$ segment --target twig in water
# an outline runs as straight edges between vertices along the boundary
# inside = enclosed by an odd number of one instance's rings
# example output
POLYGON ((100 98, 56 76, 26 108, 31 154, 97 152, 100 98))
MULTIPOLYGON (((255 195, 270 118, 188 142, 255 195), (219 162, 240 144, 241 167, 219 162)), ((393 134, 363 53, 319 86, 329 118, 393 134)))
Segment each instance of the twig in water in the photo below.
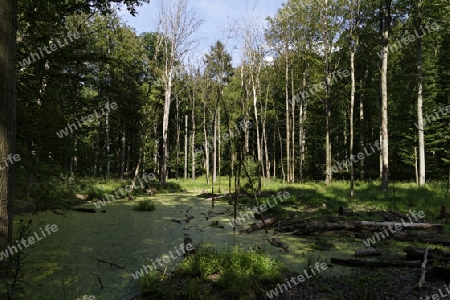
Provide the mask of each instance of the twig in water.
POLYGON ((99 275, 97 274, 93 274, 91 275, 95 275, 97 278, 100 284, 101 288, 102 289, 103 289, 103 285, 99 275))
POLYGON ((100 259, 96 258, 97 261, 100 262, 110 264, 112 266, 119 267, 117 268, 125 269, 125 268, 114 263, 100 259))

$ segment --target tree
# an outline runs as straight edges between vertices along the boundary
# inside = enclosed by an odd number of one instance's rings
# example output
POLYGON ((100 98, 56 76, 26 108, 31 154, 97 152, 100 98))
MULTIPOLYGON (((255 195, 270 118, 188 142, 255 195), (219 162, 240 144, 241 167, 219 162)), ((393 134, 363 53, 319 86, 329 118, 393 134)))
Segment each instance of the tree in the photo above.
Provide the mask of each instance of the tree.
MULTIPOLYGON (((0 2, 0 11, 3 17, 1 23, 0 28, 2 28, 0 35, 0 83, 0 125, 0 157, 3 159, 15 154, 16 124, 16 99, 17 95, 15 66, 16 58, 17 3, 17 1, 10 0, 0 2)), ((2 221, 0 225, 0 247, 3 249, 7 244, 12 242, 12 207, 14 176, 15 168, 14 164, 10 164, 5 168, 0 168, 0 217, 2 221)), ((3 283, 9 275, 9 265, 3 262, 0 266, 0 278, 3 283)))
POLYGON ((220 144, 220 104, 223 99, 223 93, 224 87, 228 82, 233 73, 232 65, 231 63, 232 59, 230 54, 226 52, 224 45, 218 40, 215 45, 211 46, 209 54, 205 54, 205 63, 206 67, 205 72, 207 79, 212 81, 211 88, 212 86, 213 91, 212 95, 217 98, 213 106, 213 161, 213 168, 212 181, 213 187, 212 191, 214 194, 214 183, 216 183, 217 165, 219 166, 219 181, 220 179, 220 147, 217 149, 220 144))
POLYGON ((196 41, 192 39, 192 36, 202 24, 202 20, 198 19, 193 11, 188 10, 188 0, 182 0, 178 1, 172 0, 162 2, 159 14, 158 27, 158 31, 162 33, 162 36, 158 42, 158 48, 157 52, 161 51, 164 55, 164 66, 162 79, 165 91, 165 95, 163 115, 162 138, 162 158, 159 177, 159 182, 165 185, 167 177, 167 167, 169 156, 168 133, 170 109, 172 98, 172 91, 176 64, 183 59, 184 55, 196 45, 196 41))
MULTIPOLYGON (((422 110, 423 102, 423 83, 422 60, 422 38, 420 35, 417 40, 417 92, 417 112, 418 136, 419 160, 418 185, 422 187, 425 183, 425 144, 423 122, 423 108, 422 110)), ((421 7, 422 5, 422 0, 418 0, 417 5, 417 14, 416 29, 419 33, 422 25, 421 7)))
MULTIPOLYGON (((350 133, 350 141, 349 152, 350 156, 353 156, 354 136, 354 124, 353 119, 354 115, 355 95, 356 91, 355 68, 355 49, 358 44, 359 40, 356 31, 359 25, 360 1, 358 0, 350 0, 350 14, 351 12, 350 21, 349 38, 350 60, 351 84, 350 107, 349 119, 350 133)), ((354 167, 353 162, 350 166, 350 197, 354 197, 354 167)))
POLYGON ((382 174, 381 190, 386 192, 388 189, 388 169, 389 165, 388 140, 388 99, 387 82, 388 60, 389 34, 391 19, 391 8, 392 0, 385 0, 385 5, 382 11, 382 25, 381 48, 382 53, 381 70, 381 144, 381 156, 382 174))
MULTIPOLYGON (((2 17, 0 28, 2 28, 0 36, 0 82, 2 82, 0 89, 0 133, 0 156, 4 157, 15 154, 16 134, 16 117, 17 87, 16 64, 16 43, 18 6, 16 0, 6 0, 0 2, 0 10, 2 17)), ((3 249, 8 243, 12 242, 12 210, 13 188, 15 168, 14 164, 9 164, 6 168, 0 170, 0 217, 2 220, 0 227, 0 247, 3 249)), ((95 8, 103 12, 111 10, 110 3, 125 3, 129 11, 134 15, 136 6, 149 0, 97 0, 78 5, 71 6, 72 11, 68 10, 66 5, 56 5, 52 8, 58 8, 61 15, 76 12, 85 12, 93 10, 95 8)), ((5 282, 9 275, 10 263, 1 263, 0 278, 2 282, 5 282)))

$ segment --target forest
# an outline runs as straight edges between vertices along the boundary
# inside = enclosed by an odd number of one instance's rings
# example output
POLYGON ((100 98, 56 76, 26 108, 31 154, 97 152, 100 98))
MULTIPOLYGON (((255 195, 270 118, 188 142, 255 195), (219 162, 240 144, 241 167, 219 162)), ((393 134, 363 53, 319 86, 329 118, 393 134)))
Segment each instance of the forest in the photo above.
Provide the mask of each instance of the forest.
MULTIPOLYGON (((240 19, 230 21, 205 54, 199 50, 203 20, 187 0, 150 1, 146 0, 2 0, 0 7, 0 294, 1 299, 222 299, 440 299, 449 294, 450 271, 448 229, 450 187, 450 4, 445 0, 287 0, 262 23, 255 20, 253 10, 243 12, 240 19), (137 15, 138 8, 158 1, 157 19, 141 34, 125 22, 123 14, 137 15)), ((257 0, 252 8, 265 4, 257 0)))

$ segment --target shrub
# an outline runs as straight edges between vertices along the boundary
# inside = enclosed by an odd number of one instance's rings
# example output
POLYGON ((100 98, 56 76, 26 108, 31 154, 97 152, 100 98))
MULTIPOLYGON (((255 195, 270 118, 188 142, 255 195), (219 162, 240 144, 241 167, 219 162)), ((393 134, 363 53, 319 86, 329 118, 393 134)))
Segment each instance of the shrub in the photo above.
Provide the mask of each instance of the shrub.
POLYGON ((134 207, 134 210, 141 211, 153 211, 155 210, 155 206, 153 202, 154 201, 146 200, 138 203, 138 205, 134 207))

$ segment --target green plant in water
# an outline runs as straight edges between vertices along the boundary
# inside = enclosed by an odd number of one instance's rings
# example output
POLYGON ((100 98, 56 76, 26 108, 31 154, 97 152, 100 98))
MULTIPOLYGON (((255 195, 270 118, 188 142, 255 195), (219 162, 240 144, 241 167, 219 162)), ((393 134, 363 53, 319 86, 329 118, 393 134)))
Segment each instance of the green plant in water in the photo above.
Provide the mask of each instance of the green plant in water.
POLYGON ((153 211, 155 210, 155 206, 153 202, 154 201, 146 200, 138 203, 138 205, 134 207, 134 210, 141 211, 153 211))

